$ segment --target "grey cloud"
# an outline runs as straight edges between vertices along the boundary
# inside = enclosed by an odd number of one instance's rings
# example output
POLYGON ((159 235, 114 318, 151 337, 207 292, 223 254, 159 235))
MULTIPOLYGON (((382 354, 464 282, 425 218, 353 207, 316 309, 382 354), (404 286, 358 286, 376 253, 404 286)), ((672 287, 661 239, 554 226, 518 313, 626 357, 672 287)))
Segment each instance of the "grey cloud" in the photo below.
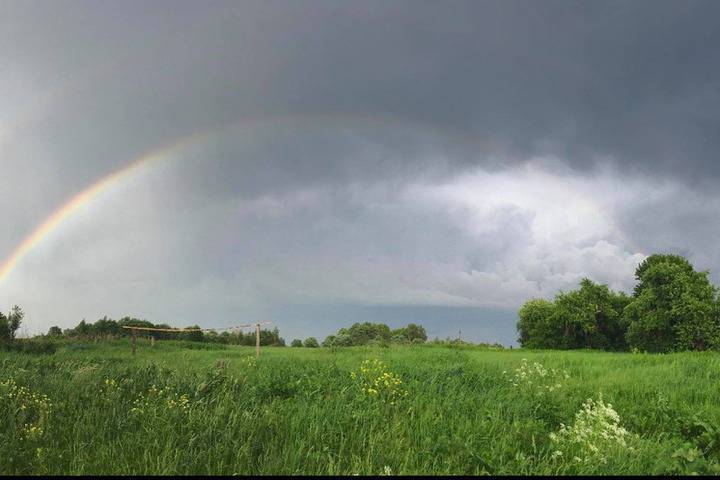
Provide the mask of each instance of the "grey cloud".
POLYGON ((12 3, 6 33, 5 61, 44 85, 44 77, 57 80, 76 77, 77 87, 41 120, 40 137, 53 145, 74 176, 81 164, 89 179, 120 164, 133 154, 174 137, 243 117, 289 113, 348 113, 394 118, 448 132, 445 142, 450 158, 462 164, 482 162, 492 152, 513 159, 547 153, 563 157, 577 167, 594 163, 598 156, 615 158, 623 166, 654 174, 665 171, 697 178, 717 173, 714 155, 718 130, 718 9, 716 2, 604 2, 595 6, 570 2, 366 2, 358 3, 265 1, 198 4, 127 2, 121 6, 96 2, 12 3), (90 166, 85 158, 101 159, 90 166))
POLYGON ((0 27, 0 178, 0 210, 5 230, 0 239, 0 257, 4 257, 47 216, 67 199, 140 155, 193 133, 217 130, 164 167, 143 172, 139 179, 108 193, 71 219, 53 238, 27 258, 5 295, 38 306, 26 289, 33 284, 48 306, 59 300, 51 285, 61 281, 63 294, 74 298, 69 314, 121 307, 111 293, 117 291, 138 313, 183 315, 183 298, 197 301, 187 321, 206 307, 223 317, 241 302, 256 315, 275 301, 401 305, 432 304, 511 309, 527 295, 547 296, 588 274, 619 289, 630 288, 633 264, 643 255, 662 248, 686 251, 701 268, 720 269, 711 238, 717 237, 716 153, 720 144, 720 4, 714 2, 404 1, 261 1, 233 2, 4 2, 0 27), (535 166, 543 175, 524 172, 522 165, 535 166))

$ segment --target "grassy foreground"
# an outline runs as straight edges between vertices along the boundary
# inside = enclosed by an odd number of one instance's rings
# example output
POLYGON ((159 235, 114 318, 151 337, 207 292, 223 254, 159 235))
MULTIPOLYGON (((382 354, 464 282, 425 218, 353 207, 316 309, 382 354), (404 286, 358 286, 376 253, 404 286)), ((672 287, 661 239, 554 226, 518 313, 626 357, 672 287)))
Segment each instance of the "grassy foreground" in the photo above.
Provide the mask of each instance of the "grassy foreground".
POLYGON ((720 355, 709 352, 660 355, 477 349, 469 347, 428 346, 330 349, 266 348, 257 362, 250 347, 195 349, 174 342, 140 343, 137 357, 131 357, 128 341, 103 343, 68 344, 52 356, 0 352, 0 474, 398 474, 715 473, 720 455, 720 355))

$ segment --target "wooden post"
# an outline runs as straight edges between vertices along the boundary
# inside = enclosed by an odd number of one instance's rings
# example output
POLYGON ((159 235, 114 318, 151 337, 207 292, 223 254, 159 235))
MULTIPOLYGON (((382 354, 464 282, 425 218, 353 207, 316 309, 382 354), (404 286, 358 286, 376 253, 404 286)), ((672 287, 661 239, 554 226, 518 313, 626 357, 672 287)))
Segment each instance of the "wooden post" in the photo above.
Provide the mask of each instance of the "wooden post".
POLYGON ((151 347, 154 347, 155 339, 155 337, 153 336, 149 337, 151 338, 151 347))
POLYGON ((137 332, 137 330, 136 329, 132 329, 132 337, 131 341, 132 349, 132 354, 135 355, 136 353, 137 332))
POLYGON ((260 353, 260 323, 256 324, 256 357, 259 357, 260 353))

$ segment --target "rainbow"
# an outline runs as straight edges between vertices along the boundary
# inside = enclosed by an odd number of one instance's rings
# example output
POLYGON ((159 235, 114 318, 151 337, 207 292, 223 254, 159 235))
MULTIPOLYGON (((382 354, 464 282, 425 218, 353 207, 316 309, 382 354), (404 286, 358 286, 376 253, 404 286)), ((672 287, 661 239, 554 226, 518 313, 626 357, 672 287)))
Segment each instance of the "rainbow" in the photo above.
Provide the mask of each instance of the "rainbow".
MULTIPOLYGON (((310 123, 314 124, 321 123, 334 126, 358 123, 363 126, 374 125, 383 126, 388 123, 398 123, 427 131, 441 132, 443 136, 449 136, 466 143, 476 143, 464 134, 426 123, 413 122, 395 117, 381 117, 359 114, 315 113, 286 114, 245 117, 227 124, 217 125, 212 128, 189 134, 144 154, 129 161, 127 165, 109 174, 75 195, 57 209, 16 246, 10 254, 0 265, 0 283, 1 285, 23 259, 37 246, 52 234, 61 224, 110 188, 143 169, 182 154, 187 149, 211 136, 237 127, 272 122, 297 121, 302 124, 310 123)), ((626 246, 635 247, 634 252, 642 252, 623 233, 620 228, 615 229, 626 246)), ((627 255, 632 254, 626 250, 627 255)))
POLYGON ((190 135, 165 146, 145 154, 135 159, 128 165, 104 177, 84 190, 78 193, 54 212, 23 240, 0 265, 0 284, 7 277, 26 255, 68 218, 116 183, 147 166, 165 159, 187 147, 201 138, 209 134, 209 131, 190 135))
POLYGON ((0 284, 4 281, 28 253, 44 240, 66 220, 111 187, 144 168, 180 154, 186 149, 214 135, 238 127, 273 122, 321 123, 336 126, 340 124, 357 123, 364 126, 373 125, 383 125, 389 123, 399 123, 426 130, 441 131, 446 135, 467 139, 463 136, 436 126, 386 116, 380 117, 358 114, 317 113, 285 114, 245 117, 230 123, 217 126, 187 135, 129 161, 127 165, 111 173, 78 193, 56 210, 23 240, 0 265, 0 284))

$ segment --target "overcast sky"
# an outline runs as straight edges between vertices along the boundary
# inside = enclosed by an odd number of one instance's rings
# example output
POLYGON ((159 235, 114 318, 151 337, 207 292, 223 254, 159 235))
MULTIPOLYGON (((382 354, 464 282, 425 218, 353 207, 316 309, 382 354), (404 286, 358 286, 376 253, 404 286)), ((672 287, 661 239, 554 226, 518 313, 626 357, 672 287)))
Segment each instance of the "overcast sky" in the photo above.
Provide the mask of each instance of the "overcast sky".
POLYGON ((68 1, 0 1, 0 263, 12 256, 23 240, 72 197, 148 153, 190 138, 161 160, 148 162, 113 182, 53 229, 0 282, 0 310, 17 303, 27 311, 27 331, 37 334, 56 324, 68 329, 82 319, 131 315, 157 322, 215 327, 272 318, 285 338, 326 335, 355 321, 381 321, 397 327, 412 320, 424 324, 431 336, 457 336, 476 341, 515 343, 516 308, 532 296, 550 298, 560 289, 572 289, 583 276, 630 292, 637 263, 653 252, 682 253, 720 284, 720 158, 720 2, 714 1, 371 1, 68 1))

